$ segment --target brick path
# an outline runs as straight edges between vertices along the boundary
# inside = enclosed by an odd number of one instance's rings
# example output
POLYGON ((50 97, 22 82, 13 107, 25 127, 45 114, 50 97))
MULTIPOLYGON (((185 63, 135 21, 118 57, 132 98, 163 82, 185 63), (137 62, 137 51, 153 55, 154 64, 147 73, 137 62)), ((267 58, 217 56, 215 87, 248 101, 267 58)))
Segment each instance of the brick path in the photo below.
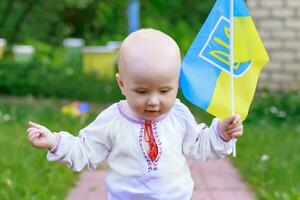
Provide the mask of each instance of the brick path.
MULTIPOLYGON (((214 161, 209 161, 205 163, 199 162, 201 161, 189 160, 190 167, 195 184, 193 196, 192 200, 255 200, 254 196, 247 187, 241 180, 237 170, 233 166, 226 158, 222 160, 214 161)), ((95 171, 87 171, 83 172, 77 185, 68 195, 67 200, 105 200, 107 197, 104 181, 107 173, 105 170, 97 170, 95 171)))

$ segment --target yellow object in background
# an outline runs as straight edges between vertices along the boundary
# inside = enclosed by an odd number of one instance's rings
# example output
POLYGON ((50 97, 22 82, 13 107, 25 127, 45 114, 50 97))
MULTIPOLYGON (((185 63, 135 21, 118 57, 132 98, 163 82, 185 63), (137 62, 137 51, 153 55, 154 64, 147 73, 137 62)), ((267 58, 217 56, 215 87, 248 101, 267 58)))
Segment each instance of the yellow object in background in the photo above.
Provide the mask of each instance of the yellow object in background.
POLYGON ((0 61, 3 57, 3 55, 5 50, 6 44, 6 40, 2 38, 0 38, 0 61))
POLYGON ((117 62, 117 55, 118 53, 117 48, 115 48, 108 46, 88 46, 84 48, 83 49, 83 71, 86 73, 96 73, 98 77, 105 79, 112 79, 114 78, 116 62, 117 62))
POLYGON ((86 102, 73 101, 65 105, 61 108, 61 112, 64 114, 69 115, 75 118, 78 117, 85 115, 89 110, 90 105, 86 102))

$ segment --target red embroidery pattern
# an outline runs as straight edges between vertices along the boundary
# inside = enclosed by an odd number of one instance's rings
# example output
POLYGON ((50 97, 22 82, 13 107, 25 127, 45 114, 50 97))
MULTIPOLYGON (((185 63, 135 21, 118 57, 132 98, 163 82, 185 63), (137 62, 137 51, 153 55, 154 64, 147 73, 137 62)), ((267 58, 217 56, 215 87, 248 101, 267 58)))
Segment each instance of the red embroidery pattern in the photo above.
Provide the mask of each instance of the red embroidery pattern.
POLYGON ((152 122, 150 121, 145 121, 144 127, 145 125, 144 131, 145 129, 144 135, 145 133, 145 138, 146 142, 148 142, 150 149, 149 147, 149 151, 148 155, 151 160, 152 161, 153 161, 157 158, 158 154, 158 147, 155 140, 152 127, 152 122))
POLYGON ((145 141, 145 123, 141 124, 139 135, 139 143, 145 159, 147 163, 148 168, 148 172, 154 171, 158 170, 158 163, 162 155, 163 151, 162 145, 159 137, 157 124, 154 121, 152 124, 152 129, 154 137, 154 139, 158 147, 158 154, 155 159, 155 160, 152 161, 149 156, 144 149, 143 144, 144 139, 145 141))

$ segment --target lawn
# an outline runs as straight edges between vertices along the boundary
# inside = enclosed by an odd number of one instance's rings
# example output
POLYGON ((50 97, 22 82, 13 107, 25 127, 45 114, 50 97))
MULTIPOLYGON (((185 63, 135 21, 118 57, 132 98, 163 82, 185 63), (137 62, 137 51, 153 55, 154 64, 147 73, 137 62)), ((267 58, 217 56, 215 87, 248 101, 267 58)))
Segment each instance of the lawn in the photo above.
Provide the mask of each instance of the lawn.
MULTIPOLYGON (((66 166, 58 163, 51 163, 46 160, 46 150, 35 150, 27 141, 26 128, 27 121, 31 120, 45 125, 54 131, 65 130, 75 134, 88 123, 90 123, 105 105, 99 105, 93 106, 92 112, 85 117, 77 119, 64 115, 60 112, 60 108, 66 101, 51 99, 35 99, 31 97, 23 98, 9 98, 0 96, 0 151, 1 155, 0 160, 0 194, 1 200, 22 199, 28 200, 37 199, 64 199, 69 189, 74 186, 75 181, 78 177, 78 173, 68 170, 66 166)), ((240 171, 244 179, 250 186, 256 194, 257 199, 266 200, 271 200, 275 199, 284 200, 300 200, 300 158, 299 154, 300 138, 300 125, 294 122, 281 119, 272 120, 256 110, 250 112, 249 120, 245 120, 244 127, 245 131, 243 137, 237 142, 237 158, 231 158, 240 171)), ((197 117, 209 122, 212 118, 193 107, 192 110, 197 117)), ((290 115, 289 119, 294 119, 290 115)))
POLYGON ((250 185, 256 193, 257 199, 268 200, 272 200, 276 199, 281 200, 300 200, 300 158, 299 154, 300 140, 300 126, 296 124, 287 124, 283 123, 275 124, 269 123, 271 124, 246 124, 244 135, 238 142, 237 148, 238 150, 238 154, 237 158, 233 158, 234 164, 238 167, 244 178, 250 185))
POLYGON ((65 102, 54 100, 44 100, 42 101, 31 98, 21 98, 17 99, 0 97, 0 171, 0 200, 7 200, 17 199, 28 200, 40 200, 44 199, 55 200, 63 200, 69 188, 73 187, 78 174, 67 169, 66 165, 46 161, 46 151, 34 149, 27 141, 26 125, 29 120, 41 123, 47 126, 52 130, 57 131, 62 129, 74 133, 87 124, 95 117, 95 113, 90 113, 86 118, 77 119, 61 114, 60 107, 65 102))

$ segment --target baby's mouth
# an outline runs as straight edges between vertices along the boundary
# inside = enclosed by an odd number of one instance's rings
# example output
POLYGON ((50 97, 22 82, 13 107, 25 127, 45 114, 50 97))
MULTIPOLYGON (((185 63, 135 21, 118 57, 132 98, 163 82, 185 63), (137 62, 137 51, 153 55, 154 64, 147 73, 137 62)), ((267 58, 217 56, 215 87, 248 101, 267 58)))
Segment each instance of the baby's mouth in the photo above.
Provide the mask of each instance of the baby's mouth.
POLYGON ((145 110, 146 113, 150 114, 154 114, 159 113, 159 110, 145 110))

